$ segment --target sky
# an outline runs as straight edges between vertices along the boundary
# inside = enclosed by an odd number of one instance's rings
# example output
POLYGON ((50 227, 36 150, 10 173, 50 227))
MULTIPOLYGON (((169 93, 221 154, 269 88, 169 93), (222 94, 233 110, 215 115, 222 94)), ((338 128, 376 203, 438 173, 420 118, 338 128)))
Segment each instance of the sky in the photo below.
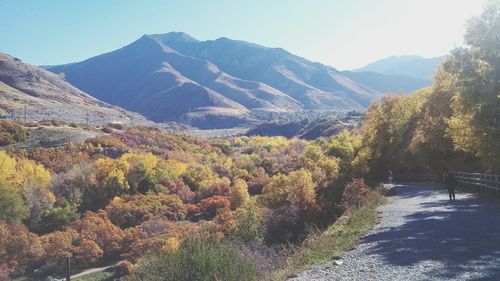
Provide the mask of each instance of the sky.
POLYGON ((394 55, 420 55, 426 57, 440 56, 461 45, 467 19, 480 14, 486 0, 181 0, 0 0, 0 51, 17 57, 26 62, 37 65, 61 64, 79 61, 120 48, 134 41, 144 34, 165 33, 172 31, 182 31, 200 40, 212 40, 223 37, 253 42, 264 46, 284 48, 294 54, 344 70, 357 68, 382 58, 394 55))

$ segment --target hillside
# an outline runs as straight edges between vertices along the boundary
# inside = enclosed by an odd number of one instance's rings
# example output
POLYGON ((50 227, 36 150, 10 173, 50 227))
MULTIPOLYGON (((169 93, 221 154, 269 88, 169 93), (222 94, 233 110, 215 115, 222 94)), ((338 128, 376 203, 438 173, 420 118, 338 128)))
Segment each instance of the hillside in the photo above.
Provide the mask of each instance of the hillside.
POLYGON ((74 87, 60 77, 42 68, 28 64, 6 54, 0 53, 0 113, 11 117, 24 119, 25 108, 27 121, 34 121, 46 119, 56 119, 70 122, 83 123, 88 122, 99 124, 114 122, 121 122, 129 124, 138 124, 149 123, 144 117, 136 113, 129 112, 121 108, 104 103, 74 87))
POLYGON ((330 137, 335 135, 344 130, 350 130, 359 126, 361 122, 361 117, 348 117, 339 119, 335 117, 328 117, 315 120, 309 120, 305 119, 292 122, 270 122, 261 124, 245 133, 248 136, 283 136, 289 138, 299 138, 309 140, 313 140, 322 137, 330 137))
POLYGON ((165 34, 146 35, 129 45, 122 48, 81 62, 58 66, 46 67, 51 71, 58 74, 63 74, 70 83, 99 99, 142 114, 148 118, 157 122, 178 121, 197 127, 207 129, 233 127, 253 121, 250 112, 291 112, 303 110, 361 110, 383 93, 365 86, 350 79, 335 68, 312 62, 281 49, 263 47, 252 43, 224 38, 207 41, 199 41, 183 33, 169 33, 165 34))
POLYGON ((430 58, 426 58, 419 56, 392 56, 387 58, 376 61, 365 66, 359 69, 353 70, 355 72, 372 72, 389 75, 401 75, 414 78, 430 80, 437 70, 438 66, 442 63, 446 56, 442 56, 430 58))

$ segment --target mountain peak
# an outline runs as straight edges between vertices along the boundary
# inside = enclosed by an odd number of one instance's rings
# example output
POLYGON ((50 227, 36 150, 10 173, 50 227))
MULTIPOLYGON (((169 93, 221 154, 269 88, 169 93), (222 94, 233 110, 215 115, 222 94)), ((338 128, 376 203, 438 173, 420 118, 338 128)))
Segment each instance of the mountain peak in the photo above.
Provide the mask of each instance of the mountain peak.
POLYGON ((164 42, 173 42, 171 41, 180 42, 199 42, 197 39, 183 32, 168 32, 170 33, 158 34, 153 34, 145 35, 145 36, 164 42))

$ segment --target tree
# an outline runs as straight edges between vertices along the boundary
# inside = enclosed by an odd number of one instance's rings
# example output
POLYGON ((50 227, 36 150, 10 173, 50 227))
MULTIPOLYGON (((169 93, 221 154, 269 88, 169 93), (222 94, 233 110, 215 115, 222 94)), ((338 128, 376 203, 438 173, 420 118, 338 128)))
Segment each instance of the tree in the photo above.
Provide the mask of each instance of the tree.
POLYGON ((76 204, 69 203, 65 202, 62 206, 53 208, 42 216, 41 223, 40 222, 41 231, 46 232, 51 232, 57 230, 63 230, 67 225, 80 218, 80 214, 78 213, 76 204))
POLYGON ((17 190, 8 186, 0 181, 0 220, 4 220, 13 223, 19 223, 29 215, 29 211, 25 204, 21 195, 17 190))
POLYGON ((126 179, 126 176, 130 168, 130 164, 126 161, 122 159, 113 159, 105 157, 106 158, 101 158, 95 161, 94 166, 97 182, 94 191, 99 201, 95 204, 101 207, 105 206, 111 199, 122 194, 128 193, 129 189, 129 185, 126 179))
POLYGON ((80 238, 94 241, 103 251, 104 258, 116 258, 121 253, 124 236, 124 232, 120 228, 110 222, 105 211, 98 211, 97 213, 86 211, 82 219, 74 222, 68 228, 78 233, 80 238))
POLYGON ((169 219, 175 221, 183 220, 186 216, 187 210, 182 201, 175 195, 160 194, 156 195, 147 195, 137 194, 124 199, 117 197, 105 208, 109 218, 113 223, 123 228, 133 227, 156 216, 161 216, 169 219))
POLYGON ((287 199, 293 207, 303 212, 307 211, 311 211, 315 209, 316 205, 316 194, 315 187, 313 182, 311 173, 306 170, 302 169, 300 170, 291 172, 287 178, 287 182, 288 190, 287 199))
POLYGON ((82 161, 73 166, 67 171, 54 176, 52 184, 54 192, 58 197, 64 198, 73 204, 78 204, 83 211, 88 210, 95 210, 104 207, 100 195, 97 191, 98 187, 97 175, 93 164, 89 161, 82 161))
POLYGON ((82 239, 73 249, 73 264, 78 268, 84 269, 92 266, 96 264, 103 255, 103 251, 94 241, 86 239, 82 239))
POLYGON ((500 1, 490 1, 481 16, 473 18, 468 22, 466 33, 464 37, 466 45, 453 51, 451 56, 443 65, 442 71, 448 76, 448 80, 453 86, 452 115, 448 123, 449 127, 447 131, 451 137, 455 149, 476 154, 486 166, 500 172, 500 112, 500 39, 498 35, 500 31, 500 1))
POLYGON ((39 238, 36 234, 30 233, 27 228, 21 225, 10 224, 0 219, 0 270, 5 267, 8 274, 19 274, 30 270, 34 270, 40 260, 45 253, 39 238))
POLYGON ((137 193, 135 192, 145 193, 154 187, 157 182, 157 179, 155 175, 155 169, 160 160, 159 158, 150 153, 137 154, 135 153, 127 153, 122 155, 120 159, 128 162, 130 166, 127 172, 127 178, 131 193, 137 193))
POLYGON ((306 170, 303 169, 291 172, 289 175, 284 175, 280 174, 273 177, 268 185, 263 190, 264 195, 263 199, 267 206, 271 208, 277 208, 288 205, 300 212, 313 210, 316 206, 316 198, 315 187, 313 182, 311 173, 306 170))
POLYGON ((17 160, 9 156, 4 152, 0 150, 0 181, 4 182, 16 190, 21 194, 26 205, 30 211, 29 222, 31 226, 35 225, 40 219, 41 215, 46 211, 50 210, 55 202, 55 198, 50 189, 51 175, 43 166, 27 159, 21 159, 17 160))
POLYGON ((200 211, 208 213, 208 215, 212 217, 215 216, 218 209, 229 209, 231 205, 231 204, 230 200, 226 197, 222 196, 214 196, 201 200, 199 204, 200 211))
POLYGON ((233 184, 233 186, 231 190, 231 207, 232 209, 236 209, 244 205, 249 201, 250 197, 247 184, 244 180, 240 179, 236 179, 233 184))
POLYGON ((339 205, 339 207, 345 211, 348 210, 354 210, 359 208, 363 206, 369 200, 372 193, 369 187, 364 183, 363 179, 355 179, 347 184, 342 195, 342 199, 339 205))
POLYGON ((234 212, 234 219, 236 223, 234 231, 232 235, 240 241, 247 242, 255 241, 258 242, 262 242, 264 234, 264 218, 262 214, 262 211, 255 200, 249 200, 247 204, 243 205, 234 212))
POLYGON ((405 171, 419 166, 415 156, 410 151, 409 146, 412 140, 419 120, 421 115, 421 110, 426 94, 426 90, 420 90, 408 96, 398 95, 391 95, 383 97, 381 101, 374 102, 369 108, 365 116, 365 122, 363 126, 363 145, 370 150, 365 152, 370 158, 368 163, 370 167, 370 177, 377 179, 385 178, 388 170, 405 171))

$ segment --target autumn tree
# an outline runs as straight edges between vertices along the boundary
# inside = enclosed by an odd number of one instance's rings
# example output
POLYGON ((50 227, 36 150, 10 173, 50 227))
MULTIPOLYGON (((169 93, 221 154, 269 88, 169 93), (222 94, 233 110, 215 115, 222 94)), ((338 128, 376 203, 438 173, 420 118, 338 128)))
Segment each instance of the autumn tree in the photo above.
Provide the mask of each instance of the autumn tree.
POLYGON ((250 197, 249 193, 248 192, 248 186, 247 184, 244 180, 240 179, 236 179, 233 184, 231 191, 231 208, 234 209, 238 208, 244 205, 249 201, 250 197))
POLYGON ((7 275, 19 274, 28 271, 34 270, 45 253, 44 249, 39 238, 36 234, 30 233, 27 228, 21 225, 10 224, 0 219, 0 269, 5 267, 7 275))
POLYGON ((117 197, 105 208, 111 221, 122 228, 126 228, 135 226, 156 216, 162 216, 174 221, 184 220, 187 214, 187 210, 184 204, 177 196, 164 194, 152 195, 146 195, 138 194, 124 199, 117 197))
POLYGON ((93 191, 97 199, 95 203, 98 206, 102 207, 108 203, 114 197, 129 192, 129 185, 126 179, 126 176, 130 168, 130 164, 123 159, 113 159, 105 157, 106 158, 100 158, 95 161, 94 165, 97 183, 93 191))
POLYGON ((28 208, 27 208, 19 191, 15 189, 8 186, 0 181, 0 220, 4 220, 13 223, 19 223, 28 216, 29 212, 28 208))
POLYGON ((289 175, 284 175, 280 174, 273 177, 270 183, 265 187, 263 192, 264 194, 263 201, 271 208, 278 208, 287 205, 301 212, 313 210, 316 206, 316 193, 311 173, 306 170, 303 169, 291 172, 289 175))
POLYGON ((93 241, 103 250, 103 258, 116 258, 121 253, 124 236, 124 232, 110 221, 107 216, 106 212, 102 211, 98 211, 97 213, 86 211, 82 219, 74 222, 69 226, 69 230, 73 230, 79 235, 80 239, 85 239, 93 241))
POLYGON ((29 224, 32 225, 38 223, 43 213, 51 209, 56 199, 50 189, 51 175, 43 166, 27 159, 21 159, 17 160, 9 156, 4 152, 0 150, 0 181, 1 181, 13 188, 22 195, 25 204, 29 210, 29 224))
POLYGON ((79 268, 82 269, 88 268, 95 265, 103 255, 103 251, 93 240, 85 239, 81 239, 78 243, 73 250, 73 265, 79 268))
POLYGON ((446 74, 448 82, 452 84, 453 97, 451 106, 453 112, 448 124, 450 128, 446 131, 450 134, 455 149, 476 154, 488 168, 500 171, 500 116, 500 39, 498 35, 500 31, 500 3, 496 1, 490 1, 481 16, 469 20, 465 36, 465 46, 455 49, 449 58, 443 65, 442 71, 446 74))
POLYGON ((255 199, 250 199, 246 204, 236 209, 233 215, 234 216, 235 224, 234 232, 231 234, 235 237, 240 241, 247 242, 255 241, 258 242, 262 242, 264 235, 264 218, 261 209, 257 203, 255 199))

